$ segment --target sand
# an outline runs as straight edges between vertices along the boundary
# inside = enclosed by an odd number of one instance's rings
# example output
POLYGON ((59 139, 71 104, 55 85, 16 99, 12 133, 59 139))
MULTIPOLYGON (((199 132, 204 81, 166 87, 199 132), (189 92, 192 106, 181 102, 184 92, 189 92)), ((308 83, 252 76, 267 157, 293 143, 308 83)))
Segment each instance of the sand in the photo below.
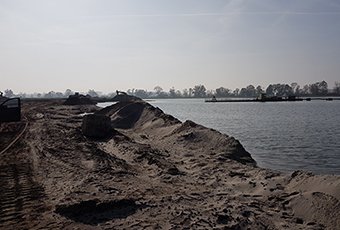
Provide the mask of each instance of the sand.
MULTIPOLYGON (((255 161, 236 139, 190 121, 182 122, 145 102, 119 103, 102 110, 94 105, 82 105, 66 106, 59 102, 50 102, 31 102, 23 104, 23 113, 29 122, 28 128, 19 142, 0 156, 0 229, 7 229, 340 229, 340 176, 330 175, 314 175, 308 172, 298 171, 289 174, 257 167, 255 161), (83 135, 81 129, 83 114, 93 112, 110 117, 114 128, 108 137, 100 139, 89 138, 83 135)), ((23 124, 1 124, 1 129, 9 131, 0 137, 2 147, 11 139, 11 132, 23 124)))

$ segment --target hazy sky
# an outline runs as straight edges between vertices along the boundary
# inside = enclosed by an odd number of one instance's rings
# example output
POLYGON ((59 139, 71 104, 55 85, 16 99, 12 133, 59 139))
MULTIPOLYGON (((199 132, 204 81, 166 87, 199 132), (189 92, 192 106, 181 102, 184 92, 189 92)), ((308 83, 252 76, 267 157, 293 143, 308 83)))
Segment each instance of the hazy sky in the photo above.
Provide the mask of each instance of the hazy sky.
POLYGON ((230 88, 243 87, 249 84, 266 86, 270 83, 290 83, 295 81, 302 84, 326 80, 332 88, 335 81, 340 81, 340 0, 334 0, 0 0, 0 90, 10 88, 17 92, 31 92, 64 91, 68 88, 80 91, 92 89, 109 93, 118 89, 138 88, 151 90, 158 84, 166 91, 172 86, 178 89, 188 88, 198 84, 204 84, 206 88, 213 89, 222 86, 230 88))

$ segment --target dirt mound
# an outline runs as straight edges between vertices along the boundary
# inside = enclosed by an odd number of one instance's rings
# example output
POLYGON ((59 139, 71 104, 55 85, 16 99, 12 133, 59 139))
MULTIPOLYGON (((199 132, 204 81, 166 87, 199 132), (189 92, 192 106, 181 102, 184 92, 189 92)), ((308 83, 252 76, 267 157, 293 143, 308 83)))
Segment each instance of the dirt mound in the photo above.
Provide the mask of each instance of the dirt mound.
POLYGON ((180 123, 180 121, 170 115, 165 114, 163 111, 158 108, 156 108, 149 104, 143 101, 136 101, 134 102, 120 102, 113 105, 105 108, 100 111, 96 112, 96 114, 102 114, 111 117, 112 125, 115 128, 127 129, 136 128, 136 126, 142 126, 150 122, 154 122, 159 119, 170 124, 175 123, 180 123))
POLYGON ((133 127, 140 117, 145 107, 145 103, 128 103, 118 110, 116 113, 111 116, 112 125, 115 129, 116 128, 128 129, 133 127))
POLYGON ((75 95, 70 95, 66 101, 65 100, 64 105, 93 105, 97 103, 93 101, 90 96, 87 96, 76 93, 75 95))
POLYGON ((217 159, 222 162, 231 159, 239 162, 243 164, 247 164, 256 165, 255 160, 251 156, 244 148, 239 141, 234 138, 235 137, 230 137, 215 130, 207 128, 192 121, 187 120, 180 126, 173 131, 169 137, 170 138, 177 137, 178 142, 184 143, 186 147, 194 148, 198 146, 202 148, 206 147, 210 147, 210 150, 218 151, 217 155, 217 159))
POLYGON ((127 102, 142 101, 142 99, 138 97, 126 94, 120 94, 116 95, 113 99, 112 97, 112 101, 119 102, 127 102))
POLYGON ((108 137, 112 130, 113 130, 111 126, 110 118, 106 116, 97 114, 91 114, 84 116, 82 124, 82 131, 85 136, 96 138, 103 138, 108 137))
POLYGON ((255 165, 256 163, 247 151, 243 147, 238 140, 216 131, 197 124, 192 121, 181 122, 177 119, 170 115, 166 114, 161 110, 143 101, 139 101, 137 102, 120 102, 104 109, 98 112, 98 114, 104 114, 111 117, 112 126, 115 128, 124 129, 133 129, 137 133, 143 132, 144 137, 150 137, 154 136, 157 142, 162 142, 162 145, 173 142, 181 144, 185 148, 198 149, 196 150, 204 152, 204 148, 213 149, 217 152, 217 158, 220 162, 229 159, 235 160, 244 164, 250 164, 255 165), (165 139, 167 143, 164 143, 165 139))

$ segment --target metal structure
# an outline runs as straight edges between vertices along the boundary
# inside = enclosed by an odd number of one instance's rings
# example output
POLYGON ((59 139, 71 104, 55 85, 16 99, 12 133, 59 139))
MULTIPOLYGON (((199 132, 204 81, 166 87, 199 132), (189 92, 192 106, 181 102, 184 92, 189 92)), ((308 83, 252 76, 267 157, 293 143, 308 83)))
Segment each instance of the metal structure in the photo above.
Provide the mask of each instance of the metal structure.
POLYGON ((20 98, 2 98, 4 99, 0 100, 0 123, 5 122, 16 122, 21 120, 21 102, 20 98))

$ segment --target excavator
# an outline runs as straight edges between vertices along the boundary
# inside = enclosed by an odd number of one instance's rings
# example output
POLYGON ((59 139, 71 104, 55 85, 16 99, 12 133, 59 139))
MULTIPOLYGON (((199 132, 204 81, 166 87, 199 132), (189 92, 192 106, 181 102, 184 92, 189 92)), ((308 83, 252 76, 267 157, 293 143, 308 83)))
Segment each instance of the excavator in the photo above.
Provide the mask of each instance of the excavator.
POLYGON ((3 96, 2 92, 0 92, 0 125, 1 123, 10 122, 16 122, 21 121, 21 102, 20 98, 8 98, 3 96))

